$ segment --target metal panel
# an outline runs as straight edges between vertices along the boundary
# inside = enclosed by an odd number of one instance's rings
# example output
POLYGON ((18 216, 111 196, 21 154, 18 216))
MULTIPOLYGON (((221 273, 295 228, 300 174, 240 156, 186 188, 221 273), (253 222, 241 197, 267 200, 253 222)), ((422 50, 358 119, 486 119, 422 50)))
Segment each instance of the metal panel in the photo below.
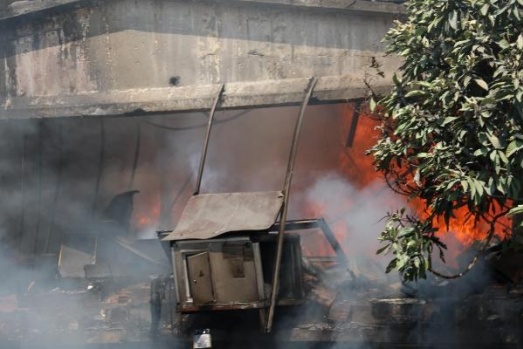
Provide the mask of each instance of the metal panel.
POLYGON ((213 288, 210 263, 208 252, 203 252, 198 254, 187 257, 187 264, 189 281, 191 293, 194 303, 201 304, 209 303, 214 301, 213 288))
POLYGON ((255 231, 267 230, 275 223, 283 202, 283 194, 277 190, 270 192, 230 193, 201 194, 193 197, 188 201, 176 230, 163 239, 164 241, 194 239, 207 239, 214 238, 228 232, 255 231))
POLYGON ((74 233, 76 234, 66 234, 61 246, 60 251, 58 266, 61 277, 68 277, 85 278, 85 272, 84 267, 95 263, 97 236, 93 234, 74 233))
MULTIPOLYGON (((277 304, 298 304, 302 302, 304 297, 304 288, 302 276, 302 262, 300 237, 298 234, 286 233, 282 253, 282 262, 280 272, 281 281, 278 289, 277 298, 277 304)), ((260 250, 261 254, 263 271, 265 280, 271 280, 274 272, 273 264, 277 246, 277 242, 274 236, 271 236, 267 239, 260 240, 260 250)))
POLYGON ((242 309, 254 309, 266 306, 264 294, 263 272, 260 259, 259 244, 251 241, 247 238, 232 237, 228 239, 220 239, 208 241, 195 240, 178 242, 172 245, 174 256, 175 281, 179 297, 179 310, 185 312, 242 309), (212 290, 214 298, 213 302, 201 303, 196 298, 194 287, 194 277, 189 275, 189 264, 194 263, 189 259, 203 255, 207 252, 210 264, 212 290))
POLYGON ((256 270, 252 243, 248 242, 243 243, 237 242, 230 243, 226 242, 221 244, 211 244, 211 258, 213 278, 215 282, 215 291, 217 303, 240 303, 255 302, 259 300, 256 270))

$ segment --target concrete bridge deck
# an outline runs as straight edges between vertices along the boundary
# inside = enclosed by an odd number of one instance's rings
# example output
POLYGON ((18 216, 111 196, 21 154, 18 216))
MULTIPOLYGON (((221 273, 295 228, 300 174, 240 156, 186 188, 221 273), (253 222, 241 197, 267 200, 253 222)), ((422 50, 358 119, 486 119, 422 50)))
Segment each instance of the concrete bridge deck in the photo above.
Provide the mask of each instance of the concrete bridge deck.
POLYGON ((209 0, 195 1, 173 0, 133 0, 89 1, 57 0, 53 1, 20 1, 9 4, 5 1, 0 17, 0 119, 78 116, 108 116, 150 113, 166 113, 209 109, 220 84, 225 83, 221 109, 297 104, 311 76, 320 78, 310 103, 329 103, 361 98, 368 93, 366 83, 371 83, 377 91, 389 89, 391 76, 401 62, 397 57, 386 56, 381 40, 393 21, 405 11, 401 4, 355 0, 209 0), (377 77, 376 63, 385 75, 385 79, 377 77))

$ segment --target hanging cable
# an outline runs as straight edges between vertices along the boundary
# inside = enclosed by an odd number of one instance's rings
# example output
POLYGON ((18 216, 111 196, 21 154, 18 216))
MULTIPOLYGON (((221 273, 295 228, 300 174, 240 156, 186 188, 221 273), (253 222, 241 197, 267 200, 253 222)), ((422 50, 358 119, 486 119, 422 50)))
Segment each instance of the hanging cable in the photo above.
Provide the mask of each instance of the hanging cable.
POLYGON ((137 169, 141 146, 141 126, 138 118, 134 118, 136 129, 135 150, 134 155, 133 166, 132 166, 130 182, 128 188, 130 190, 134 189, 134 185, 135 177, 137 169))
MULTIPOLYGON (((207 127, 208 121, 196 125, 186 126, 170 126, 161 124, 150 120, 146 118, 141 118, 140 121, 145 123, 151 126, 165 130, 174 131, 180 131, 197 129, 207 127)), ((170 207, 171 211, 176 203, 185 191, 186 188, 190 182, 193 174, 189 174, 189 175, 184 182, 174 197, 171 203, 170 207)), ((229 117, 219 120, 215 120, 214 124, 226 123, 237 119, 245 115, 252 110, 244 110, 229 117)))
MULTIPOLYGON (((164 125, 150 120, 146 118, 142 118, 141 121, 152 126, 168 130, 177 131, 189 130, 194 129, 203 128, 207 126, 207 122, 195 125, 187 126, 181 126, 177 127, 164 125)), ((252 110, 245 110, 227 118, 215 121, 215 124, 226 123, 234 120, 246 114, 252 110)))
POLYGON ((103 175, 105 156, 105 127, 103 118, 100 118, 100 142, 99 159, 98 170, 95 188, 95 195, 93 200, 92 209, 92 218, 94 218, 96 213, 97 204, 100 190, 103 175))
POLYGON ((58 201, 61 190, 62 173, 62 169, 64 161, 63 156, 63 127, 62 120, 58 119, 58 162, 56 178, 55 190, 53 200, 51 215, 51 219, 49 229, 46 238, 45 242, 44 253, 48 253, 51 237, 52 236, 55 224, 58 201))
POLYGON ((352 148, 353 146, 357 128, 360 116, 361 108, 361 102, 357 102, 356 106, 352 106, 353 111, 352 114, 351 121, 349 127, 348 133, 346 138, 345 147, 349 147, 352 148))

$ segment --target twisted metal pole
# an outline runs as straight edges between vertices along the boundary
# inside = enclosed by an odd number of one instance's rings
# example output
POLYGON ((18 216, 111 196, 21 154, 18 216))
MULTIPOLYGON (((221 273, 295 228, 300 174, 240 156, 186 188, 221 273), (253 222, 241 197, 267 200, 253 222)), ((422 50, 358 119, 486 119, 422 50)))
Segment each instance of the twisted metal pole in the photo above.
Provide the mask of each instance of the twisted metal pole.
POLYGON ((195 190, 193 194, 198 195, 200 191, 201 183, 203 174, 204 166, 207 154, 210 136, 211 131, 214 119, 214 115, 218 104, 224 89, 224 84, 221 84, 215 97, 209 116, 206 133, 203 146, 202 155, 200 161, 198 173, 196 183, 195 190))
POLYGON ((280 278, 279 275, 281 267, 285 227, 288 210, 289 195, 290 187, 294 170, 295 160, 297 152, 297 147, 302 126, 305 110, 308 104, 315 86, 317 82, 317 78, 313 77, 310 80, 303 100, 301 106, 294 132, 289 158, 283 192, 284 200, 282 207, 282 211, 280 219, 280 226, 277 239, 277 247, 272 284, 272 288, 266 327, 265 328, 266 333, 271 332, 276 304, 280 278))

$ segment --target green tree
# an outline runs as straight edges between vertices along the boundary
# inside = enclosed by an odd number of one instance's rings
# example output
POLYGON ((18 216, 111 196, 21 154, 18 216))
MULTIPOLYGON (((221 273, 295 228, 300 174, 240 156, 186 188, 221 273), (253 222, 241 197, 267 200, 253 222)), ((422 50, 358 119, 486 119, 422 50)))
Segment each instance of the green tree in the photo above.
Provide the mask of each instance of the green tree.
POLYGON ((397 269, 407 281, 426 277, 428 271, 433 271, 432 254, 435 249, 443 259, 445 246, 436 235, 435 222, 439 219, 448 225, 457 210, 466 207, 469 213, 468 219, 487 224, 487 244, 498 227, 500 219, 521 200, 523 172, 523 0, 411 0, 406 2, 408 13, 405 21, 397 21, 385 37, 389 53, 404 56, 404 62, 398 75, 393 78, 394 86, 391 92, 380 101, 382 120, 382 135, 374 147, 368 151, 374 157, 376 169, 383 172, 390 186, 395 190, 412 198, 419 198, 426 204, 427 216, 422 219, 403 209, 389 214, 386 226, 380 237, 386 245, 377 253, 392 253, 393 257, 386 271, 397 269))

